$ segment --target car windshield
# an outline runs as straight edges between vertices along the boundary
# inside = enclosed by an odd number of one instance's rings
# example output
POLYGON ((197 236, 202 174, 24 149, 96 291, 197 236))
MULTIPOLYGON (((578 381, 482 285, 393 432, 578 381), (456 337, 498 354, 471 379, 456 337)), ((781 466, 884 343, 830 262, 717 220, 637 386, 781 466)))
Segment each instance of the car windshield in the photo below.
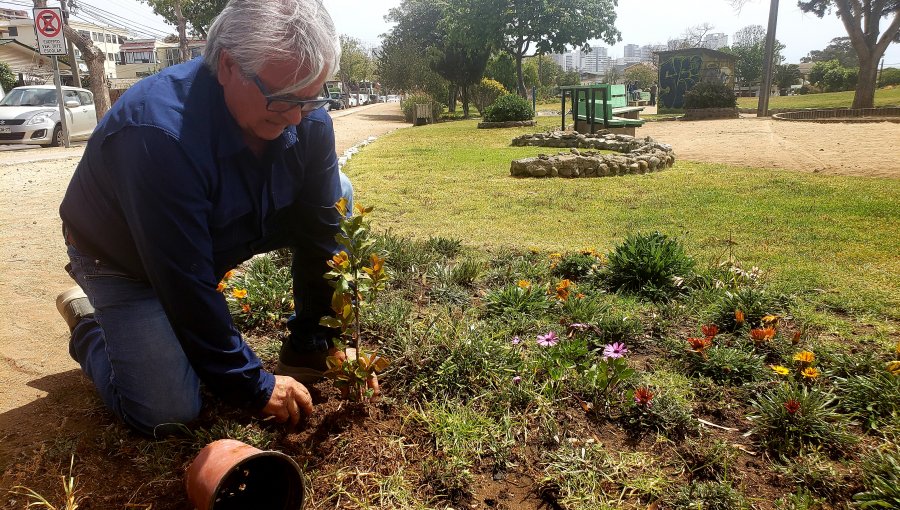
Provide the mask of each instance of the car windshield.
POLYGON ((0 106, 56 106, 56 91, 53 89, 27 88, 17 88, 10 91, 0 102, 0 106))

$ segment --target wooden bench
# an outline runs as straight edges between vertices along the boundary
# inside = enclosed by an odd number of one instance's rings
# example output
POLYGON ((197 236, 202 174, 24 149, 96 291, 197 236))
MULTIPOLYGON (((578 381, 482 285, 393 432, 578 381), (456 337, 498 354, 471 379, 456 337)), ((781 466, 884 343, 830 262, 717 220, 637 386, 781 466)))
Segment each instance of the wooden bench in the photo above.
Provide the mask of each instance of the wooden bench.
MULTIPOLYGON (((598 129, 605 129, 634 136, 636 127, 641 127, 644 121, 639 118, 639 113, 644 107, 629 106, 624 85, 610 85, 602 84, 598 85, 561 87, 563 111, 566 111, 566 95, 571 96, 573 103, 572 113, 576 131, 593 133, 598 129)), ((562 128, 565 129, 565 114, 562 128)))

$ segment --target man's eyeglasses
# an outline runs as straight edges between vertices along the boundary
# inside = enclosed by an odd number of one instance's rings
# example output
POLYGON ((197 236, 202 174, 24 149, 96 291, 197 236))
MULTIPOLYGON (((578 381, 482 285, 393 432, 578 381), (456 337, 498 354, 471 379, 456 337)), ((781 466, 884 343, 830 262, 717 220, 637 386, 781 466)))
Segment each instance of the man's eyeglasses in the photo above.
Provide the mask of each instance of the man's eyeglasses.
POLYGON ((323 107, 331 101, 326 98, 303 100, 291 96, 277 95, 271 95, 267 89, 261 81, 258 76, 254 75, 253 80, 259 90, 265 98, 267 102, 267 110, 272 112, 281 113, 287 112, 295 108, 300 107, 302 112, 310 112, 323 107))

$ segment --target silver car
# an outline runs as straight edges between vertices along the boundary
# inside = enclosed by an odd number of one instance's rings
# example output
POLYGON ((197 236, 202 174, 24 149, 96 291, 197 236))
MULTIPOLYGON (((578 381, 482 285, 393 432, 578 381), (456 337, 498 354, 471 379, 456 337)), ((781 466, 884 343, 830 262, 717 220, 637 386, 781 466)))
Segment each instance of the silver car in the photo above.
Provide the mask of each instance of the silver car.
MULTIPOLYGON (((55 86, 51 85, 20 86, 10 90, 0 101, 0 144, 36 144, 46 146, 58 146, 63 144, 63 137, 55 86)), ((96 113, 92 93, 86 89, 71 87, 63 87, 63 93, 68 127, 71 141, 84 140, 89 138, 97 123, 96 113)))

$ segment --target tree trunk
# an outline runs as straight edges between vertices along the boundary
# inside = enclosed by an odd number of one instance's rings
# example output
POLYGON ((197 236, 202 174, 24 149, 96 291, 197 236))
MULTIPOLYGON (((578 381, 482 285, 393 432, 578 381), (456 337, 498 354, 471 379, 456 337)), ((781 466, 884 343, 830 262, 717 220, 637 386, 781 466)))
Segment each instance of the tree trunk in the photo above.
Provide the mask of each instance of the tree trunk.
POLYGON ((176 15, 178 35, 179 35, 179 44, 181 56, 181 62, 188 62, 191 58, 186 35, 186 22, 182 12, 182 3, 180 0, 176 0, 174 3, 174 10, 176 15))
POLYGON ((878 60, 866 59, 868 60, 860 59, 860 65, 859 72, 852 108, 870 108, 874 107, 874 96, 876 87, 876 83, 878 60))
POLYGON ((462 102, 464 118, 468 119, 470 115, 469 110, 469 85, 462 85, 462 102))
POLYGON ((448 111, 451 113, 455 113, 456 109, 457 98, 458 92, 458 85, 451 83, 449 88, 448 105, 448 111))
POLYGON ((73 42, 82 54, 82 58, 88 68, 88 73, 90 80, 89 89, 93 92, 96 115, 98 122, 111 107, 111 102, 104 63, 106 59, 106 55, 104 51, 94 46, 92 42, 84 40, 77 31, 66 25, 64 29, 65 37, 73 42))
POLYGON ((517 72, 517 89, 518 93, 522 98, 526 97, 526 91, 524 83, 523 68, 523 54, 519 52, 516 56, 517 72))

